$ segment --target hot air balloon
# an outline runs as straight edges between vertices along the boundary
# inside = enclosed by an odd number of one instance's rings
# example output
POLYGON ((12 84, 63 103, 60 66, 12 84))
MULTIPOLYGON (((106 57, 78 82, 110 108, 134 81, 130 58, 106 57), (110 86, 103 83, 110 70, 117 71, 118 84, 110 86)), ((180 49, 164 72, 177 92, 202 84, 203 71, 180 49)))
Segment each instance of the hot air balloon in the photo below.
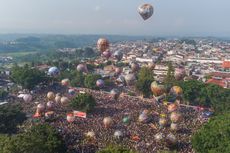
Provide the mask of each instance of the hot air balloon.
POLYGON ((116 130, 114 133, 114 137, 117 139, 121 139, 123 137, 123 133, 119 130, 116 130))
POLYGON ((137 63, 133 62, 131 65, 131 68, 132 72, 135 72, 139 70, 139 65, 137 63))
POLYGON ((48 100, 53 101, 55 98, 55 94, 52 92, 48 92, 47 95, 48 100))
POLYGON ((151 83, 151 90, 153 93, 155 97, 156 95, 156 97, 161 95, 165 93, 165 89, 163 85, 158 85, 156 81, 155 81, 151 83))
POLYGON ((177 110, 178 109, 178 105, 175 103, 171 103, 173 104, 168 105, 168 110, 169 112, 173 112, 177 110))
POLYGON ((60 103, 61 101, 61 96, 60 95, 56 95, 55 100, 56 103, 60 103))
POLYGON ((46 112, 45 115, 46 119, 52 119, 54 116, 54 111, 48 111, 50 112, 46 112))
POLYGON ((70 123, 74 122, 75 118, 76 117, 72 114, 74 113, 70 113, 68 114, 67 115, 67 121, 70 123))
POLYGON ((40 112, 44 112, 45 110, 45 106, 42 104, 38 104, 37 106, 37 110, 40 112))
POLYGON ((170 116, 170 120, 175 123, 181 121, 182 117, 182 115, 180 113, 176 112, 172 112, 170 116))
POLYGON ((118 89, 115 88, 111 90, 110 93, 115 100, 117 100, 119 98, 120 92, 118 89))
POLYGON ((70 80, 68 79, 63 79, 61 82, 62 85, 65 86, 69 86, 70 82, 70 80))
POLYGON ((119 75, 117 79, 115 80, 119 83, 125 84, 126 80, 125 82, 125 77, 123 75, 119 75))
POLYGON ((47 105, 47 109, 50 110, 52 110, 54 107, 54 102, 52 101, 48 101, 46 105, 47 105))
POLYGON ((118 62, 119 61, 123 58, 123 53, 121 51, 116 51, 114 54, 114 56, 118 62))
POLYGON ((124 117, 122 120, 122 121, 124 124, 128 124, 130 122, 130 118, 128 117, 124 117))
POLYGON ((125 80, 127 84, 128 85, 133 85, 136 79, 136 78, 134 74, 128 74, 125 76, 125 80))
POLYGON ((115 70, 116 75, 120 75, 122 72, 123 71, 122 68, 118 67, 116 67, 115 70))
POLYGON ((160 118, 159 121, 159 125, 162 127, 166 126, 167 124, 168 123, 166 118, 160 118))
POLYGON ((183 91, 181 87, 178 86, 174 86, 172 87, 170 92, 177 96, 180 95, 182 95, 183 91))
POLYGON ((77 71, 79 72, 86 73, 88 72, 88 70, 86 66, 87 65, 81 64, 80 63, 77 67, 77 71))
POLYGON ((176 145, 177 144, 177 140, 176 136, 172 134, 168 134, 166 137, 166 144, 168 147, 172 147, 176 145))
POLYGON ((138 120, 140 122, 146 122, 148 118, 148 112, 146 111, 144 111, 139 115, 138 120))
POLYGON ((176 68, 175 71, 174 75, 176 80, 181 80, 185 77, 186 73, 184 68, 180 67, 182 68, 176 68))
POLYGON ((103 123, 105 127, 106 128, 110 128, 112 126, 113 122, 112 118, 110 117, 106 117, 103 119, 103 123))
POLYGON ((171 123, 170 128, 172 131, 177 131, 178 129, 178 124, 174 123, 171 123))
POLYGON ((74 96, 76 93, 77 92, 73 89, 69 89, 68 92, 69 95, 74 96))
POLYGON ((111 57, 111 53, 108 49, 106 52, 105 50, 102 54, 107 60, 111 57))
POLYGON ((92 131, 90 131, 86 133, 86 137, 92 139, 96 138, 95 137, 95 133, 92 131))
POLYGON ((97 47, 100 52, 105 52, 109 47, 109 41, 108 40, 104 38, 100 38, 97 43, 97 47))
POLYGON ((65 106, 68 105, 69 101, 70 100, 66 97, 62 97, 61 100, 61 104, 65 106))
POLYGON ((163 133, 157 133, 154 137, 156 138, 154 139, 158 142, 161 142, 162 141, 164 137, 163 133))
POLYGON ((149 4, 145 4, 138 7, 138 12, 143 19, 146 20, 150 18, 153 14, 154 10, 153 6, 149 4))
POLYGON ((104 86, 104 81, 101 79, 100 79, 96 81, 96 86, 100 88, 103 88, 104 86))
POLYGON ((31 102, 33 97, 31 97, 33 96, 29 94, 25 94, 23 97, 23 100, 26 102, 31 102))
POLYGON ((49 67, 48 74, 48 75, 55 76, 57 76, 59 73, 60 72, 58 68, 56 67, 51 67, 50 69, 49 67))

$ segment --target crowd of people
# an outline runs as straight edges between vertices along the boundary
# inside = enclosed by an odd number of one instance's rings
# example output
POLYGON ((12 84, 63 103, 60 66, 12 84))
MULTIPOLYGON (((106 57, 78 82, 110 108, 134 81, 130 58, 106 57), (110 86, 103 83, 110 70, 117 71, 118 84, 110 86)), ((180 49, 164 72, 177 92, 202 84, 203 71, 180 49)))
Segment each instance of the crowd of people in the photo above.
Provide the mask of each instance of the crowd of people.
POLYGON ((87 89, 78 89, 84 92, 89 93, 96 99, 97 105, 95 109, 92 112, 88 113, 86 118, 76 118, 74 122, 70 123, 67 121, 66 116, 69 112, 73 111, 70 107, 63 106, 59 103, 55 103, 53 110, 56 113, 50 118, 43 117, 34 119, 33 116, 36 110, 37 104, 40 103, 46 104, 48 101, 46 95, 48 91, 52 91, 55 93, 60 93, 63 95, 68 96, 67 89, 65 88, 56 89, 50 88, 33 94, 33 102, 27 103, 21 101, 24 109, 30 119, 25 123, 24 127, 32 126, 33 124, 42 123, 47 123, 55 127, 62 136, 70 152, 75 152, 93 153, 111 144, 118 144, 126 146, 126 147, 137 151, 141 153, 152 153, 161 150, 168 150, 173 148, 166 146, 166 136, 172 134, 176 137, 177 143, 172 147, 181 153, 189 153, 193 152, 191 144, 191 135, 201 126, 203 122, 200 118, 200 111, 192 108, 182 106, 177 109, 182 115, 182 119, 178 124, 178 128, 176 131, 170 129, 170 122, 169 113, 167 109, 167 105, 162 103, 157 103, 152 99, 145 99, 138 97, 134 97, 123 94, 116 100, 112 98, 110 94, 103 91, 98 91, 87 89), (139 116, 144 111, 148 111, 148 118, 145 122, 141 122, 138 120, 139 116), (103 121, 104 117, 111 117, 113 122, 109 128, 104 126, 103 121), (168 123, 163 127, 159 125, 159 118, 163 113, 168 123), (157 141, 156 138, 156 134, 160 134, 163 136, 161 140, 157 141), (92 132, 96 135, 92 137, 87 137, 87 132, 92 132), (114 131, 120 131, 120 136, 118 137, 114 136, 114 131), (126 122, 124 122, 124 118, 127 118, 126 122))

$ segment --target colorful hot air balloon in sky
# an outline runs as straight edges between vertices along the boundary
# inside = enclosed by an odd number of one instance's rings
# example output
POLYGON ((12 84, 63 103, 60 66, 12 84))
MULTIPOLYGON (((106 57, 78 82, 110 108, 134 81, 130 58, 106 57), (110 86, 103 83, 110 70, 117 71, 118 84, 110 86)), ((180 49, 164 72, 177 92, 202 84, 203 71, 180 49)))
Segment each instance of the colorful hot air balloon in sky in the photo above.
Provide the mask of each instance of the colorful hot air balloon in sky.
POLYGON ((114 56, 118 62, 119 61, 123 58, 123 53, 121 51, 116 51, 114 54, 114 56))
POLYGON ((48 100, 53 101, 55 98, 55 94, 52 92, 48 92, 47 95, 48 100))
POLYGON ((104 52, 109 48, 109 41, 108 40, 104 38, 100 38, 97 43, 97 47, 99 51, 103 53, 104 52))
POLYGON ((55 76, 57 76, 59 73, 60 72, 58 68, 56 67, 51 67, 50 69, 49 67, 48 74, 48 75, 55 76))
POLYGON ((23 97, 23 100, 26 102, 31 102, 33 97, 31 97, 33 96, 29 94, 25 94, 23 97))
POLYGON ((100 79, 96 81, 96 86, 100 88, 103 88, 104 86, 104 80, 100 79))
POLYGON ((77 67, 77 71, 80 72, 81 72, 84 73, 82 72, 87 73, 88 70, 87 69, 86 65, 82 64, 79 64, 77 67))
POLYGON ((155 80, 154 82, 152 82, 151 86, 151 90, 154 95, 155 96, 159 96, 165 93, 165 89, 163 85, 159 85, 155 80))
POLYGON ((103 119, 103 123, 106 129, 107 128, 108 128, 112 126, 113 122, 113 121, 111 117, 106 117, 103 119))
POLYGON ((174 86, 172 87, 170 92, 174 94, 174 95, 178 95, 177 96, 182 94, 183 92, 182 88, 178 86, 174 86))
POLYGON ((118 89, 115 88, 111 90, 110 93, 112 97, 116 100, 119 98, 120 92, 118 89))
POLYGON ((111 52, 108 50, 105 51, 101 54, 108 60, 111 56, 111 52))
POLYGON ((146 20, 150 18, 153 14, 154 13, 154 9, 152 5, 148 4, 145 4, 138 7, 138 12, 143 19, 146 20))

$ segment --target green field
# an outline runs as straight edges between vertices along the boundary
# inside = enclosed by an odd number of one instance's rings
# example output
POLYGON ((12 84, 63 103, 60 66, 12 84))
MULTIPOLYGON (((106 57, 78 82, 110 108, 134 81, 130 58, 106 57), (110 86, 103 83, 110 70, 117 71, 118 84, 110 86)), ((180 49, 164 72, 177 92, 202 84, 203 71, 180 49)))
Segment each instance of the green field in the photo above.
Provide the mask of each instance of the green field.
POLYGON ((4 53, 0 53, 0 56, 10 56, 14 58, 21 57, 28 55, 38 53, 36 52, 28 52, 24 51, 26 52, 16 52, 4 53))

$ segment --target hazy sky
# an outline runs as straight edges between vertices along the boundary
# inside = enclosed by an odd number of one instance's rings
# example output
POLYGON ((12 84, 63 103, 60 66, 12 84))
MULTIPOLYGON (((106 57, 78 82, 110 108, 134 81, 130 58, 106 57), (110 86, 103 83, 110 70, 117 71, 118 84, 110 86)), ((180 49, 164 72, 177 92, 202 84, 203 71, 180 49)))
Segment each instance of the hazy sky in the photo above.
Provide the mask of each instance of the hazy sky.
POLYGON ((0 33, 33 33, 78 34, 114 34, 137 35, 145 35, 168 36, 172 35, 209 36, 230 36, 230 0, 0 0, 0 33), (144 22, 137 12, 137 7, 144 3, 149 3, 154 5, 154 13, 153 17, 144 22))

